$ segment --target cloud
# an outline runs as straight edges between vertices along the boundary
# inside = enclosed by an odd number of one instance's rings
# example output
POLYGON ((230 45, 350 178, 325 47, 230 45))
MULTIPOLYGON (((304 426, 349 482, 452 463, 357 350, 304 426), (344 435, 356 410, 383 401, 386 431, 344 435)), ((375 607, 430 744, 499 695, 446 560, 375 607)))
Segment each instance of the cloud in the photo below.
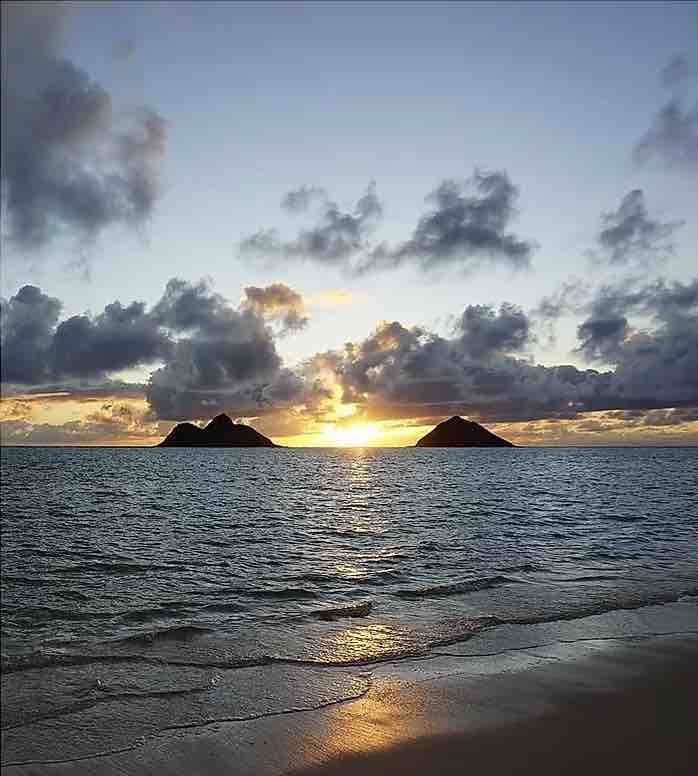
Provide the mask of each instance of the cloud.
POLYGON ((8 240, 24 252, 40 249, 64 233, 90 242, 111 225, 137 225, 147 220, 160 193, 159 170, 166 143, 166 122, 150 107, 122 115, 115 111, 110 94, 88 74, 60 54, 66 20, 73 6, 65 2, 4 2, 2 6, 2 204, 6 214, 8 240))
POLYGON ((174 278, 168 283, 163 297, 153 309, 154 318, 171 329, 186 334, 176 341, 163 366, 152 373, 147 388, 148 401, 159 418, 177 420, 210 416, 224 410, 239 414, 254 412, 268 400, 266 392, 273 389, 276 381, 285 379, 280 358, 276 350, 273 333, 257 310, 246 304, 236 309, 204 282, 192 284, 174 278))
POLYGON ((153 362, 166 356, 172 346, 170 339, 159 327, 156 321, 147 314, 145 304, 141 302, 134 302, 124 307, 117 301, 106 306, 103 312, 93 318, 86 315, 74 316, 61 323, 55 331, 51 352, 51 372, 54 377, 92 377, 153 362))
POLYGON ((304 313, 304 303, 301 295, 283 283, 275 283, 265 287, 249 286, 244 289, 245 297, 245 305, 266 319, 277 322, 280 326, 280 334, 301 330, 307 326, 309 319, 304 313))
MULTIPOLYGON (((592 303, 589 317, 579 326, 580 351, 589 361, 600 361, 614 366, 611 392, 620 399, 644 408, 678 406, 698 402, 698 278, 686 283, 676 282, 669 284, 662 280, 642 286, 627 282, 622 286, 607 286, 600 289, 592 303), (651 330, 631 326, 629 317, 633 314, 650 318, 655 325, 651 330)), ((621 400, 617 407, 624 407, 621 400)))
POLYGON ((0 359, 3 382, 33 384, 43 382, 50 377, 50 367, 54 328, 58 320, 62 306, 59 300, 44 294, 35 286, 26 285, 7 301, 0 299, 0 359))
POLYGON ((281 207, 291 213, 299 213, 307 211, 313 202, 327 202, 328 198, 327 192, 323 188, 303 185, 297 189, 289 191, 282 200, 281 207))
POLYGON ((59 300, 43 294, 38 287, 24 286, 1 307, 2 325, 0 344, 3 382, 34 385, 64 378, 101 378, 108 373, 154 361, 164 356, 171 344, 166 334, 159 329, 157 323, 146 313, 144 304, 136 302, 124 307, 118 302, 108 305, 102 313, 93 318, 87 315, 73 316, 56 326, 62 305, 59 300))
POLYGON ((360 275, 413 263, 426 272, 449 264, 465 270, 472 269, 484 262, 501 263, 517 268, 528 267, 535 246, 534 242, 521 239, 507 230, 516 214, 515 204, 519 189, 511 183, 506 172, 484 172, 476 170, 471 178, 462 183, 451 180, 444 181, 427 198, 435 207, 422 216, 408 240, 393 246, 373 243, 370 237, 384 210, 372 184, 351 213, 342 211, 326 197, 324 190, 305 186, 286 195, 282 206, 294 212, 305 211, 313 200, 323 200, 319 221, 309 229, 301 230, 295 240, 283 242, 275 230, 261 230, 243 240, 239 246, 241 255, 293 260, 307 259, 323 264, 342 267, 350 273, 360 275))
POLYGON ((245 301, 236 309, 204 281, 192 284, 176 278, 169 281, 160 300, 149 310, 142 301, 124 305, 117 301, 106 306, 101 314, 74 316, 58 324, 61 302, 42 293, 37 287, 26 286, 2 305, 2 339, 0 347, 3 385, 43 386, 43 390, 65 388, 72 394, 85 384, 104 383, 111 373, 141 365, 163 364, 152 372, 146 388, 147 397, 158 418, 179 419, 208 416, 213 411, 228 410, 240 415, 281 403, 304 393, 303 381, 283 367, 275 345, 276 334, 268 324, 277 321, 283 333, 305 326, 302 296, 281 283, 264 288, 247 287, 245 301))
POLYGON ((660 82, 662 86, 670 88, 687 79, 690 74, 690 69, 688 61, 685 55, 680 54, 674 56, 662 70, 660 76, 660 82))
POLYGON ((468 305, 456 326, 464 347, 473 358, 481 358, 497 352, 520 352, 532 341, 532 329, 528 316, 517 306, 505 303, 501 305, 498 312, 488 305, 468 305))
POLYGON ((419 327, 406 327, 396 321, 383 323, 364 341, 347 344, 344 350, 322 354, 322 366, 334 374, 344 402, 356 403, 365 419, 384 419, 466 413, 490 422, 572 417, 595 410, 642 409, 698 405, 698 279, 685 284, 660 281, 642 286, 604 287, 593 300, 588 318, 579 326, 580 352, 591 360, 600 360, 613 366, 605 372, 566 365, 544 366, 523 355, 534 340, 530 318, 521 309, 506 304, 497 309, 486 306, 467 306, 451 337, 444 337, 419 327), (654 322, 652 327, 642 331, 632 325, 633 316, 645 316, 654 322))
POLYGON ((597 238, 600 253, 594 255, 598 260, 602 260, 614 265, 626 265, 633 261, 648 263, 661 260, 673 254, 675 249, 673 237, 679 228, 684 225, 684 221, 667 222, 651 219, 648 214, 643 191, 637 188, 624 196, 617 210, 604 213, 601 217, 602 227, 597 238))
POLYGON ((653 124, 636 145, 634 151, 635 161, 641 165, 658 158, 668 169, 676 169, 680 171, 693 171, 698 168, 698 102, 691 108, 684 109, 681 98, 672 98, 659 112, 655 118, 653 124))
MULTIPOLYGON (((335 202, 326 200, 316 224, 307 229, 301 230, 294 241, 282 242, 275 230, 262 230, 244 239, 239 245, 242 256, 254 256, 267 258, 306 259, 333 265, 341 265, 366 248, 366 237, 382 214, 382 206, 375 192, 375 188, 372 184, 357 202, 352 212, 342 211, 335 202)), ((284 200, 287 210, 290 196, 291 209, 302 210, 309 199, 309 191, 321 190, 304 188, 287 194, 284 200)))
POLYGON ((516 267, 528 267, 535 246, 532 242, 523 240, 506 230, 516 213, 515 202, 518 196, 518 188, 512 184, 505 172, 484 172, 476 170, 473 176, 463 184, 450 180, 445 181, 426 199, 435 203, 435 208, 420 219, 409 240, 393 248, 383 245, 376 246, 359 264, 359 272, 399 266, 408 262, 417 262, 424 271, 447 264, 459 265, 463 269, 471 268, 482 261, 501 262, 516 267))
MULTIPOLYGON (((237 417, 262 418, 265 428, 272 429, 275 416, 294 429, 339 416, 337 406, 353 404, 354 420, 399 420, 467 413, 489 423, 577 417, 582 413, 604 410, 644 411, 698 406, 698 278, 686 283, 661 280, 645 284, 635 281, 601 287, 585 305, 586 317, 579 326, 579 353, 590 361, 602 363, 604 371, 565 364, 548 366, 536 363, 529 352, 535 340, 531 316, 515 305, 466 305, 447 337, 419 326, 406 326, 398 321, 384 321, 367 337, 336 350, 317 353, 293 370, 282 362, 268 314, 280 300, 297 304, 295 292, 280 284, 248 293, 236 308, 204 282, 192 283, 172 278, 159 301, 148 310, 140 303, 108 305, 98 316, 76 316, 78 337, 69 326, 63 348, 58 343, 60 303, 33 287, 25 287, 3 305, 3 372, 42 387, 38 391, 66 389, 71 397, 99 393, 88 381, 108 378, 108 367, 157 356, 145 393, 153 418, 171 421, 209 417, 223 410, 237 417), (20 359, 24 342, 33 359, 20 359), (50 383, 60 373, 65 381, 50 383)), ((119 387, 99 383, 110 396, 121 396, 119 387)), ((18 401, 31 394, 14 392, 18 401)), ((10 421, 28 420, 14 415, 10 421)))

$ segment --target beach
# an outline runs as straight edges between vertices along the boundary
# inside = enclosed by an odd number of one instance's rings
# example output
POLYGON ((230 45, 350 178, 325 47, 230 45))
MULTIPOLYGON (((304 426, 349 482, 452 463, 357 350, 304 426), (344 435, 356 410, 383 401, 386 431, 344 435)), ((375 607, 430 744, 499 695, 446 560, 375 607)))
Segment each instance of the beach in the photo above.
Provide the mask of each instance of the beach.
MULTIPOLYGON (((246 719, 172 727, 121 751, 57 762, 39 761, 11 762, 12 731, 6 731, 3 745, 6 776, 45 776, 101 774, 217 774, 274 775, 468 773, 510 774, 597 773, 604 774, 695 773, 696 756, 695 721, 698 715, 698 607, 693 599, 680 603, 621 613, 616 612, 564 623, 524 626, 505 635, 504 649, 496 628, 468 641, 435 649, 428 656, 363 666, 366 689, 351 700, 321 704, 312 709, 286 709, 246 719)), ((89 737, 91 724, 124 724, 115 710, 111 720, 87 712, 83 718, 63 718, 63 726, 81 724, 89 737)), ((339 676, 346 668, 324 668, 339 676)))

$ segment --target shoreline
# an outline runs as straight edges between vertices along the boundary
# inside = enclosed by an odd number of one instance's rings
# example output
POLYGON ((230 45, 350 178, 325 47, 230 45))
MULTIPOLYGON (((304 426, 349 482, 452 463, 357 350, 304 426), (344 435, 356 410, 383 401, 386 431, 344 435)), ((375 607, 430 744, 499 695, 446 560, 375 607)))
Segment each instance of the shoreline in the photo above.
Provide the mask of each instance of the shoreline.
MULTIPOLYGON (((465 773, 481 771, 488 774, 609 773, 693 773, 697 749, 692 728, 698 715, 698 618, 691 603, 673 633, 663 619, 661 606, 644 614, 645 634, 603 615, 550 628, 521 628, 519 641, 507 637, 503 645, 493 629, 488 635, 432 651, 428 656, 364 666, 368 689, 353 699, 333 701, 310 708, 292 708, 245 719, 178 726, 158 733, 125 750, 52 763, 26 762, 1 768, 6 776, 85 776, 93 774, 195 774, 261 776, 341 776, 355 774, 465 773)), ((83 726, 105 724, 104 718, 85 715, 83 726)), ((326 668, 339 679, 345 669, 326 668)))

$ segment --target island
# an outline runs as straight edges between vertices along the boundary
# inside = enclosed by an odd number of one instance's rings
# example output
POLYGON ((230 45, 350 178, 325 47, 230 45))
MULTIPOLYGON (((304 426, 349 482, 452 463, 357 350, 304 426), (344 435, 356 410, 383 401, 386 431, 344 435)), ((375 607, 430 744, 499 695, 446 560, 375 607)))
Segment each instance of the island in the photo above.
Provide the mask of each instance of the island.
POLYGON ((415 447, 515 447, 512 443, 494 434, 481 425, 473 421, 466 420, 459 416, 454 416, 447 420, 440 423, 416 443, 415 447))
POLYGON ((203 428, 188 422, 177 424, 162 442, 156 446, 160 447, 278 447, 273 442, 250 426, 239 423, 234 423, 228 415, 223 413, 216 416, 203 428))

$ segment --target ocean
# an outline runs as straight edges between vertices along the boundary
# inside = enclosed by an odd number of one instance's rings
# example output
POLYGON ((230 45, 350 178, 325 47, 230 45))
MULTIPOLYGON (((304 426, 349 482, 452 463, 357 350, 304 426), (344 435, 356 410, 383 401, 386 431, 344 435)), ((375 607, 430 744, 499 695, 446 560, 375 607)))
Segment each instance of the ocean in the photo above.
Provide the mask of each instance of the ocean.
POLYGON ((698 627, 698 448, 511 449, 272 449, 2 448, 2 586, 3 748, 8 762, 59 761, 126 749, 164 731, 320 706, 364 694, 372 664, 427 656, 438 647, 469 644, 526 626, 563 623, 626 611, 678 611, 698 627))

